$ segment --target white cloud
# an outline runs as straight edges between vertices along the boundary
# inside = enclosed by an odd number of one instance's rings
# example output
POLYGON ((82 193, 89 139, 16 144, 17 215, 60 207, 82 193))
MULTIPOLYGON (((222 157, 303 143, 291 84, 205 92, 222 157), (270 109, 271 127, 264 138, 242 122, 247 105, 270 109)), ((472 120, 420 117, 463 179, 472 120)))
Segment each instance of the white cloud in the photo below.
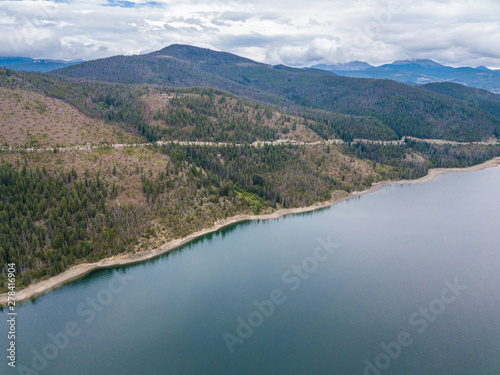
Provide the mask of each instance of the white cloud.
POLYGON ((250 3, 239 0, 208 0, 202 3, 189 0, 66 0, 62 2, 43 0, 21 0, 0 2, 0 55, 20 55, 43 58, 90 59, 120 54, 142 53, 160 49, 172 43, 183 43, 223 50, 268 63, 304 66, 319 63, 332 63, 363 60, 376 65, 406 58, 430 58, 449 65, 484 65, 500 68, 500 3, 496 0, 362 0, 309 0, 257 0, 250 3))

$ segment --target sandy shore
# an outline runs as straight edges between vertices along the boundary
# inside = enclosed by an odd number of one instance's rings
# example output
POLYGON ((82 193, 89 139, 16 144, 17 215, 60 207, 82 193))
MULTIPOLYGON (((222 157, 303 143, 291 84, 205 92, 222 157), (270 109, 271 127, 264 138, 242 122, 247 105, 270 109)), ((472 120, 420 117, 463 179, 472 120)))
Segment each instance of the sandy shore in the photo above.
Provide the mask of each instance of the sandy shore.
MULTIPOLYGON (((384 186, 396 184, 410 184, 430 181, 441 174, 452 172, 477 171, 500 165, 500 156, 484 163, 466 168, 443 168, 431 169, 427 175, 419 179, 413 180, 389 181, 379 182, 368 189, 361 192, 354 192, 350 194, 339 197, 330 201, 318 203, 307 207, 286 209, 279 210, 270 214, 256 215, 239 215, 223 220, 217 222, 214 226, 194 233, 184 238, 166 243, 160 247, 151 251, 131 254, 124 254, 93 263, 76 265, 67 270, 63 273, 46 280, 33 284, 22 290, 16 293, 16 301, 18 302, 32 298, 59 287, 64 284, 71 281, 82 277, 95 269, 104 268, 140 262, 153 258, 173 250, 199 237, 209 233, 214 232, 226 226, 243 221, 256 220, 264 220, 275 219, 287 215, 307 212, 331 206, 352 198, 381 190, 384 186)), ((0 294, 0 306, 7 304, 7 294, 0 294)))

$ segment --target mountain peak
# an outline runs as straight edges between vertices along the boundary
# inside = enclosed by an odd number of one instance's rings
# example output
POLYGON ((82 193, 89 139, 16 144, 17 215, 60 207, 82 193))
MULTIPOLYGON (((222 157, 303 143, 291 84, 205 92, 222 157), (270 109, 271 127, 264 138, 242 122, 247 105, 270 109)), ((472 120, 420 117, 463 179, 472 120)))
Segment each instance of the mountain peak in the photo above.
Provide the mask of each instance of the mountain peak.
POLYGON ((432 60, 428 59, 412 59, 410 60, 399 60, 392 63, 391 65, 418 65, 424 67, 428 67, 433 68, 437 67, 441 67, 444 66, 432 60))
POLYGON ((492 70, 486 67, 481 65, 482 66, 477 66, 476 69, 483 71, 490 71, 492 70))
POLYGON ((263 65, 252 60, 229 53, 212 50, 211 49, 181 44, 173 44, 158 51, 150 53, 151 56, 166 57, 171 57, 190 62, 200 64, 205 64, 209 65, 216 64, 248 64, 263 65))

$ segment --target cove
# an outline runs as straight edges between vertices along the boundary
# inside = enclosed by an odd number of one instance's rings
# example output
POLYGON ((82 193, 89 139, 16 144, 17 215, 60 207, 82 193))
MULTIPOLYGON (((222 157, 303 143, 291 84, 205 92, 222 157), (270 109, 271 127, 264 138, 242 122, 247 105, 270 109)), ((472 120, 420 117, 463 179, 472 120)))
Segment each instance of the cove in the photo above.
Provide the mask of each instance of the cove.
MULTIPOLYGON (((500 374, 500 200, 498 192, 500 171, 498 167, 474 172, 448 173, 426 183, 387 186, 378 192, 349 200, 329 208, 267 221, 250 221, 233 225, 197 239, 185 246, 145 263, 100 270, 19 306, 17 320, 17 368, 8 368, 6 354, 0 362, 0 373, 9 374, 340 374, 500 374)), ((3 352, 7 352, 7 310, 1 311, 0 338, 3 352)))

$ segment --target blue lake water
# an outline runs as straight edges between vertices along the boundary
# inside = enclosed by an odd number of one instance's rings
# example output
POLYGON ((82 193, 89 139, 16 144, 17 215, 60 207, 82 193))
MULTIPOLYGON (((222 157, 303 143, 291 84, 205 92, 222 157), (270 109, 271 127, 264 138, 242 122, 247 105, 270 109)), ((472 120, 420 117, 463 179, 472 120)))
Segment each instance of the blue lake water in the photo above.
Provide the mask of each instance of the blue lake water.
MULTIPOLYGON (((20 306, 17 311, 17 368, 9 368, 5 354, 0 361, 0 374, 104 374, 423 374, 500 374, 500 167, 476 172, 449 173, 427 183, 389 186, 376 193, 352 199, 327 209, 272 220, 240 223, 199 239, 175 251, 148 262, 98 271, 20 306)), ((0 315, 0 342, 3 353, 7 352, 7 312, 4 308, 0 315)))

